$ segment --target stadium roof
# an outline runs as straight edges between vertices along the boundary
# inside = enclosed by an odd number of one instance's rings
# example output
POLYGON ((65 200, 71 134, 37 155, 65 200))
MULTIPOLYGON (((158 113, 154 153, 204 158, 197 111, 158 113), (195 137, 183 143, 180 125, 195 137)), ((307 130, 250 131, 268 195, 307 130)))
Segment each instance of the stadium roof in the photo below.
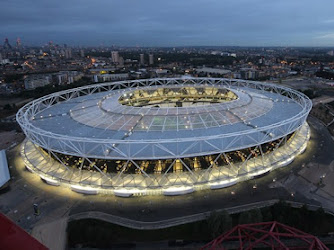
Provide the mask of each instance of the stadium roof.
MULTIPOLYGON (((75 148, 82 147, 76 144, 82 141, 87 142, 84 148, 85 153, 93 157, 106 156, 105 149, 100 147, 104 142, 118 148, 109 153, 110 158, 121 158, 125 155, 133 157, 134 151, 138 159, 150 158, 154 153, 157 158, 166 158, 181 155, 184 151, 189 155, 203 155, 221 151, 229 151, 256 145, 280 138, 294 131, 304 123, 312 103, 303 95, 293 90, 268 84, 237 80, 201 78, 190 79, 154 79, 100 84, 84 87, 89 91, 96 89, 95 93, 80 95, 85 89, 75 89, 50 95, 27 105, 29 109, 28 116, 22 116, 19 111, 17 119, 23 127, 34 133, 33 140, 40 145, 47 143, 49 149, 60 152, 64 152, 63 142, 70 140, 75 148), (123 105, 119 102, 119 98, 137 89, 138 85, 143 89, 154 90, 162 87, 177 88, 199 86, 214 86, 227 89, 236 94, 238 99, 230 101, 206 105, 185 107, 138 107, 123 105), (152 145, 161 144, 153 149, 140 150, 148 144, 152 145), (209 141, 196 146, 196 143, 204 140, 209 141), (67 98, 66 101, 56 101, 61 98, 67 98), (123 85, 136 85, 136 88, 123 85), (106 86, 113 89, 105 91, 106 86), (175 147, 175 142, 179 142, 179 146, 175 147), (150 86, 158 83, 162 85, 150 86)), ((64 151, 70 151, 69 147, 64 151)))

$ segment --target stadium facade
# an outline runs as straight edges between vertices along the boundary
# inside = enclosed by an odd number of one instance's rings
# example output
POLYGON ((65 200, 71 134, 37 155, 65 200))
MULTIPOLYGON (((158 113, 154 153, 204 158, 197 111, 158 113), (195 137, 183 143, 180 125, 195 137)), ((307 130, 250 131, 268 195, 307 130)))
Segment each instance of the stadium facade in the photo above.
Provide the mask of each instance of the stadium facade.
POLYGON ((312 106, 311 101, 303 94, 283 86, 244 80, 213 78, 158 78, 152 79, 112 82, 86 86, 55 93, 30 102, 17 112, 17 120, 27 137, 22 146, 21 153, 27 168, 41 177, 47 183, 53 185, 64 185, 78 192, 93 194, 97 193, 114 194, 120 196, 155 194, 176 195, 190 193, 196 190, 223 188, 268 172, 274 169, 288 165, 296 156, 304 151, 310 136, 310 130, 306 120, 312 106))

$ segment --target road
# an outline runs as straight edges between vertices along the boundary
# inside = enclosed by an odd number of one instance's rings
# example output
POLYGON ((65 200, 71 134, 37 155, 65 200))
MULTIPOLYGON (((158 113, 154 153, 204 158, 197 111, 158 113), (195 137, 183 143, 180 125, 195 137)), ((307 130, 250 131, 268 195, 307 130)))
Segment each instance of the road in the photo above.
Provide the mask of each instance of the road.
POLYGON ((312 99, 312 102, 313 106, 314 106, 321 103, 324 104, 329 103, 334 101, 334 97, 332 96, 325 96, 321 95, 323 96, 312 99))

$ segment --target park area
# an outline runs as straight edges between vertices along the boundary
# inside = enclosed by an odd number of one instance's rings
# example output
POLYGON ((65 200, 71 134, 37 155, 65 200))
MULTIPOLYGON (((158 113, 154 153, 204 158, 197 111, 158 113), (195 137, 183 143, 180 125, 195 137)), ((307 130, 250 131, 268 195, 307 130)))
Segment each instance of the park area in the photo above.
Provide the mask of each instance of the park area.
POLYGON ((259 209, 255 209, 236 214, 229 215, 226 211, 214 212, 205 220, 163 229, 155 230, 140 230, 128 228, 102 221, 90 219, 86 219, 69 222, 67 230, 68 238, 68 247, 71 249, 88 247, 93 248, 129 247, 144 242, 151 242, 166 241, 170 243, 181 242, 191 244, 195 243, 199 245, 203 245, 224 232, 239 224, 244 224, 271 221, 277 221, 317 236, 327 236, 334 231, 334 216, 326 214, 322 208, 314 211, 309 210, 306 205, 300 208, 294 208, 284 202, 279 202, 272 206, 259 209))

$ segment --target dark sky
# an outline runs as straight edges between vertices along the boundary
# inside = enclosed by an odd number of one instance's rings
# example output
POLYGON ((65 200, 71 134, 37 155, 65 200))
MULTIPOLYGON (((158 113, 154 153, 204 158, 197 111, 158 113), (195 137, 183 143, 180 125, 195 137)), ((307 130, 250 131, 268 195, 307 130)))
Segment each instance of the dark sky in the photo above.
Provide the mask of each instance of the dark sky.
POLYGON ((19 36, 24 44, 43 44, 51 40, 60 44, 66 43, 73 45, 95 45, 150 46, 228 45, 251 46, 334 46, 334 0, 168 0, 164 1, 154 0, 1 0, 0 23, 0 39, 9 38, 11 43, 19 36))

